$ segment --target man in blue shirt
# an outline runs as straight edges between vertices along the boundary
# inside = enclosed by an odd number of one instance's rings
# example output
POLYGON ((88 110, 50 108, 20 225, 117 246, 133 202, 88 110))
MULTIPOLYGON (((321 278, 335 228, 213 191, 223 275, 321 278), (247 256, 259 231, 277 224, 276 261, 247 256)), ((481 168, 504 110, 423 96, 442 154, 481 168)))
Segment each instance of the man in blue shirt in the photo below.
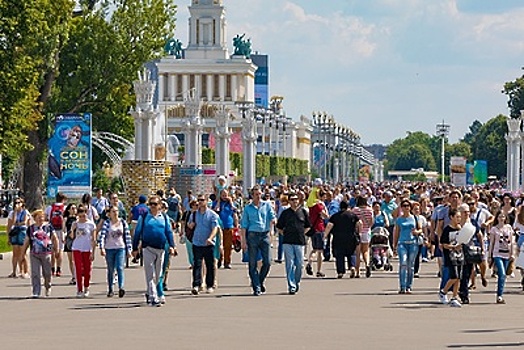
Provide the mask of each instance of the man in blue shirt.
POLYGON ((155 195, 149 198, 149 205, 150 209, 148 213, 139 217, 133 239, 133 256, 136 258, 139 249, 142 249, 144 265, 144 271, 146 279, 146 283, 148 303, 154 306, 160 306, 161 304, 157 294, 156 287, 162 274, 162 270, 166 243, 169 244, 169 254, 175 255, 175 246, 172 229, 167 215, 161 212, 161 201, 160 197, 155 195))
POLYGON ((197 199, 198 203, 198 209, 195 214, 195 222, 187 225, 193 225, 194 231, 192 242, 194 261, 192 272, 193 278, 192 287, 191 291, 193 295, 198 295, 202 282, 202 261, 204 261, 206 268, 206 274, 205 278, 206 282, 207 293, 214 293, 215 276, 214 251, 214 247, 216 243, 216 237, 219 226, 219 217, 215 212, 207 207, 208 199, 204 194, 199 194, 197 199))
POLYGON ((259 186, 254 186, 251 191, 252 201, 244 209, 241 221, 242 249, 248 251, 249 261, 249 274, 254 295, 258 296, 266 291, 264 283, 270 269, 270 231, 275 222, 276 215, 270 203, 261 200, 262 191, 259 186), (262 256, 262 266, 259 272, 257 268, 257 252, 260 251, 262 256))

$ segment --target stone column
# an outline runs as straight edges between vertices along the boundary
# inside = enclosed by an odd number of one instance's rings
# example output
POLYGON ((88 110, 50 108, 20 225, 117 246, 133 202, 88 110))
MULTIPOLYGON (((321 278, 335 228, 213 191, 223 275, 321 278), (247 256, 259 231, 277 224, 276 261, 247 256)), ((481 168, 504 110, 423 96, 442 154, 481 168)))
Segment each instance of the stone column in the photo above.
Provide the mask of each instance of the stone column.
POLYGON ((339 176, 339 158, 337 157, 334 158, 333 173, 333 183, 336 184, 340 181, 339 176))
POLYGON ((150 71, 144 70, 143 72, 139 72, 139 79, 133 82, 136 98, 136 108, 130 110, 130 114, 133 116, 135 125, 135 160, 150 160, 151 152, 147 151, 152 148, 151 142, 152 140, 152 136, 148 130, 150 130, 153 116, 155 114, 153 110, 153 97, 156 86, 156 82, 152 81, 150 71))
POLYGON ((508 134, 506 135, 507 145, 507 187, 511 192, 516 191, 519 186, 518 181, 520 173, 519 169, 520 165, 520 132, 521 118, 509 118, 507 122, 508 124, 508 134))
POLYGON ((242 128, 243 150, 243 187, 246 194, 248 193, 249 189, 253 187, 256 183, 256 174, 255 170, 256 162, 256 150, 257 132, 256 121, 253 114, 253 111, 249 109, 243 113, 242 128))
POLYGON ((225 101, 225 78, 224 74, 220 74, 219 77, 219 91, 220 101, 225 101))
POLYGON ((231 79, 231 85, 232 99, 235 103, 238 99, 238 91, 237 74, 232 74, 231 79))
POLYGON ((216 160, 216 169, 217 175, 225 175, 228 179, 230 170, 229 145, 231 136, 231 134, 229 127, 229 117, 230 119, 229 111, 224 107, 226 106, 221 105, 218 110, 216 114, 216 127, 215 131, 216 139, 215 158, 216 160))
POLYGON ((176 79, 176 75, 174 74, 170 74, 169 77, 169 86, 168 90, 169 90, 170 101, 176 101, 177 88, 176 79))
POLYGON ((202 140, 202 135, 204 122, 200 115, 201 104, 194 91, 191 91, 185 102, 186 118, 184 130, 185 130, 185 161, 186 165, 201 166, 202 162, 201 150, 202 140))

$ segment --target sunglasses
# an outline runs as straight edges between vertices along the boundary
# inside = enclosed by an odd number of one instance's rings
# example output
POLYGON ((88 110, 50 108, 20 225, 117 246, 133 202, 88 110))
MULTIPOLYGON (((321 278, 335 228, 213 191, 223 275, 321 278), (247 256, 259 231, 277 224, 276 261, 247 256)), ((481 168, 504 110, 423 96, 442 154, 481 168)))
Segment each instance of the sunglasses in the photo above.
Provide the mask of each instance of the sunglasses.
POLYGON ((15 201, 15 206, 17 204, 21 204, 21 202, 19 201, 15 201))
POLYGON ((199 198, 198 201, 201 202, 205 201, 205 199, 201 198, 199 198))
POLYGON ((159 204, 158 202, 150 202, 149 205, 151 206, 155 206, 159 204))
POLYGON ((87 212, 84 210, 78 210, 78 214, 84 214, 87 212))
POLYGON ((294 197, 296 198, 291 198, 288 200, 292 201, 299 200, 298 197, 294 197))
POLYGON ((403 207, 412 207, 408 204, 404 204, 404 205, 401 206, 403 207))

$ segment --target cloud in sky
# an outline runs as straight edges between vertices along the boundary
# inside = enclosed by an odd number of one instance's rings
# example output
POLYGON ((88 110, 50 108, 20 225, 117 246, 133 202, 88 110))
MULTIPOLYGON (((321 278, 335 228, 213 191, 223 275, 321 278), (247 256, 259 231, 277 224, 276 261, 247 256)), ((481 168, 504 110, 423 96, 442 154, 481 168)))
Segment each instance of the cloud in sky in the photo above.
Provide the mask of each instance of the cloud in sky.
MULTIPOLYGON (((388 143, 406 135, 406 131, 422 131, 434 134, 436 124, 444 120, 451 125, 451 141, 455 142, 467 132, 469 126, 476 119, 485 122, 500 113, 507 114, 506 96, 500 93, 504 83, 522 75, 524 47, 524 3, 519 0, 494 1, 490 0, 376 0, 372 1, 356 0, 224 0, 228 25, 228 43, 232 52, 232 37, 239 32, 252 38, 254 50, 270 54, 270 93, 285 96, 284 105, 288 114, 296 119, 301 114, 310 116, 313 111, 325 111, 333 115, 337 121, 350 127, 361 135, 364 143, 388 143)), ((177 35, 183 42, 187 42, 187 6, 191 1, 180 2, 177 35)))

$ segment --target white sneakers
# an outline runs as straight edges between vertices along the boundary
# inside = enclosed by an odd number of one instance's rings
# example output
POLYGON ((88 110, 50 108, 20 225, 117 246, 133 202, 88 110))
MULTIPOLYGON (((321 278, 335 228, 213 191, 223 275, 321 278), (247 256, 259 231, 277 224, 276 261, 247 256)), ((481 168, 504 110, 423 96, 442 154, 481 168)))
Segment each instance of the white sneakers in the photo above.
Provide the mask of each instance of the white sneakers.
POLYGON ((448 304, 449 302, 446 294, 444 294, 441 290, 439 293, 439 299, 442 304, 448 304))
POLYGON ((455 307, 459 308, 463 306, 461 304, 456 298, 452 298, 449 303, 450 307, 455 307))

